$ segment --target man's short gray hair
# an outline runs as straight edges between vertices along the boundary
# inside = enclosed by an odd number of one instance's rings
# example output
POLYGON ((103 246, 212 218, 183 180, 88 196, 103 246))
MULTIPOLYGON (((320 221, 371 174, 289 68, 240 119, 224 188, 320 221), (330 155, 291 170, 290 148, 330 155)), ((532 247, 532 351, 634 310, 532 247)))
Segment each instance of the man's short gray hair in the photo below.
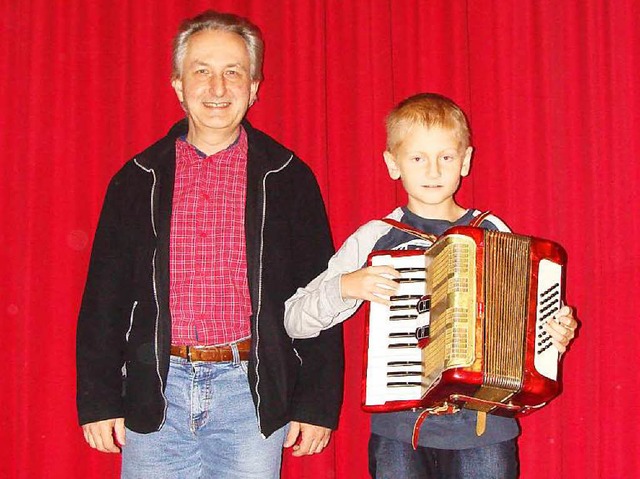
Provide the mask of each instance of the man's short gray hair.
POLYGON ((252 81, 262 81, 262 70, 264 46, 261 32, 258 27, 245 18, 229 13, 221 13, 212 10, 208 10, 192 18, 185 20, 181 25, 178 32, 173 41, 172 70, 172 80, 179 79, 182 74, 182 69, 188 43, 192 35, 205 30, 218 30, 235 33, 241 36, 246 45, 250 60, 250 76, 252 81))

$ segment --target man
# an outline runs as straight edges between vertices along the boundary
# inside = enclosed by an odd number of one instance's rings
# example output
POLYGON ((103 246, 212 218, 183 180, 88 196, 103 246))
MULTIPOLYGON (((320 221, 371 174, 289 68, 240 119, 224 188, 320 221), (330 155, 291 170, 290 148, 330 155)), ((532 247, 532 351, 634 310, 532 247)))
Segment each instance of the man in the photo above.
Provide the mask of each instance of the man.
POLYGON ((243 119, 256 97, 261 77, 263 45, 259 29, 236 15, 208 11, 183 23, 174 41, 172 85, 187 115, 163 138, 124 165, 110 182, 96 233, 77 331, 78 413, 86 441, 102 452, 123 452, 123 477, 279 477, 282 445, 293 448, 295 456, 318 453, 328 444, 331 429, 335 429, 342 398, 343 351, 341 330, 332 329, 311 340, 291 341, 283 328, 284 301, 322 270, 333 250, 322 198, 312 172, 295 155, 243 119))

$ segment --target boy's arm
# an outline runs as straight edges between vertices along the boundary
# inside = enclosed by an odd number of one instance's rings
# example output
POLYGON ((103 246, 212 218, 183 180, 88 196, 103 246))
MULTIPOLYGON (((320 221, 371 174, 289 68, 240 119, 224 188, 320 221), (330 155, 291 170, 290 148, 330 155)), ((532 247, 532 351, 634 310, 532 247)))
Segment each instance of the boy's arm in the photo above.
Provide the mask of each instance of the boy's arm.
POLYGON ((350 237, 330 260, 327 269, 314 279, 306 286, 298 289, 294 295, 285 302, 285 311, 284 322, 287 333, 293 338, 300 339, 305 339, 318 336, 320 332, 348 318, 357 310, 361 301, 342 299, 340 289, 340 275, 358 268, 360 259, 356 242, 350 237))
POLYGON ((285 304, 285 327, 291 338, 302 339, 317 337, 320 332, 344 321, 354 314, 364 299, 371 300, 372 296, 364 292, 372 290, 373 276, 377 274, 380 282, 388 282, 393 289, 394 284, 384 277, 380 278, 380 274, 385 273, 392 276, 396 274, 392 268, 381 267, 361 269, 377 240, 389 227, 381 222, 375 221, 366 224, 349 237, 338 251, 329 261, 327 269, 313 280, 305 287, 299 289, 285 304), (342 290, 341 283, 347 274, 353 281, 351 286, 347 286, 347 290, 342 290), (359 271, 366 271, 362 275, 359 271))

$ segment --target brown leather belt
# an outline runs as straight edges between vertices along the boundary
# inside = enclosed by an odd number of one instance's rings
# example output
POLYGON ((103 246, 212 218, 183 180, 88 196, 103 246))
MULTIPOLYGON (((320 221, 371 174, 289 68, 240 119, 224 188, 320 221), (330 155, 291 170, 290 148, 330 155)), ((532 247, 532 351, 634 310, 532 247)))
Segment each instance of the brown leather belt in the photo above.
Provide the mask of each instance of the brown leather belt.
MULTIPOLYGON (((218 362, 233 362, 233 353, 231 344, 227 344, 220 346, 200 346, 172 345, 170 349, 170 354, 176 356, 187 359, 193 362, 197 361, 218 362)), ((235 343, 238 350, 240 360, 245 361, 249 359, 251 340, 248 339, 235 343)))

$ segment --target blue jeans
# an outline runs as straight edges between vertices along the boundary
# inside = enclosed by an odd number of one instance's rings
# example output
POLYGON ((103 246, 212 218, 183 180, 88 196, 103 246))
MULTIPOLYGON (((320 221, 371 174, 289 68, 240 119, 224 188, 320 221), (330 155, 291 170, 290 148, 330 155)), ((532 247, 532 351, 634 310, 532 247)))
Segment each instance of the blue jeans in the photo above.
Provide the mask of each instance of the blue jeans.
POLYGON ((437 478, 448 479, 512 479, 518 477, 518 471, 517 448, 515 439, 487 446, 468 449, 456 450, 440 449, 421 447, 414 451, 411 444, 372 434, 369 443, 369 471, 372 478, 377 479, 433 479, 437 478))
POLYGON ((193 362, 172 356, 168 376, 165 394, 168 402, 166 421, 159 431, 147 434, 140 434, 126 430, 126 444, 123 448, 122 475, 123 479, 240 478, 278 479, 280 474, 282 448, 287 427, 283 427, 265 440, 259 430, 246 372, 246 362, 193 362))

